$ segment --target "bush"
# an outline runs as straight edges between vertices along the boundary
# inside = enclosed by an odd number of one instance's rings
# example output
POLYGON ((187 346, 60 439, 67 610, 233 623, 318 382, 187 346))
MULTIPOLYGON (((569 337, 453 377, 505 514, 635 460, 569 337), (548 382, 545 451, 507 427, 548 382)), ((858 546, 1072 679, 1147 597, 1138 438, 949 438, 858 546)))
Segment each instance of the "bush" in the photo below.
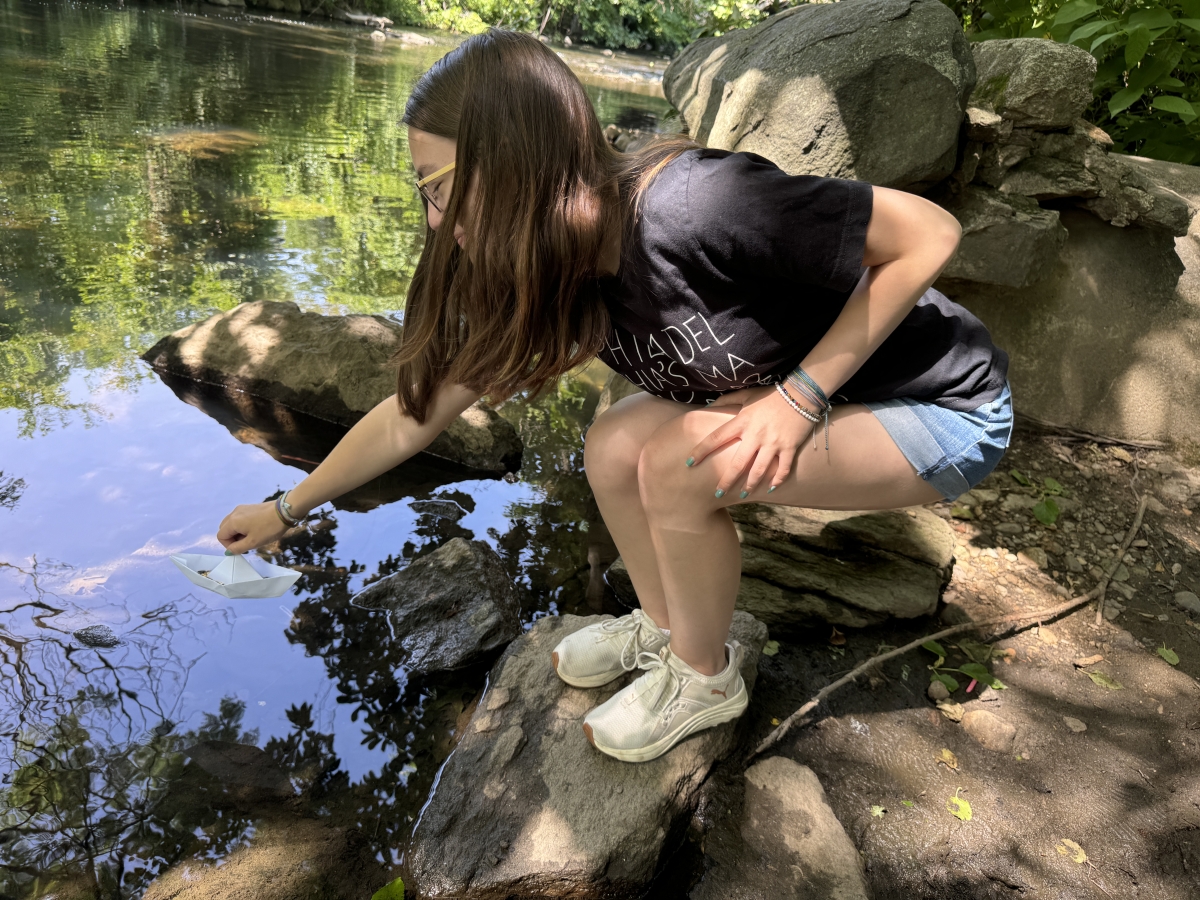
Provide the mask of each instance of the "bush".
POLYGON ((375 0, 367 5, 403 25, 449 29, 462 33, 478 33, 491 25, 561 37, 601 47, 670 53, 701 37, 718 35, 760 21, 766 14, 757 9, 754 0, 580 0, 575 4, 544 0, 375 0))
POLYGON ((1193 165, 1200 157, 1200 0, 969 0, 945 0, 960 17, 972 40, 1036 36, 1073 44, 1091 52, 1099 61, 1093 101, 1085 116, 1106 129, 1120 151, 1193 165))

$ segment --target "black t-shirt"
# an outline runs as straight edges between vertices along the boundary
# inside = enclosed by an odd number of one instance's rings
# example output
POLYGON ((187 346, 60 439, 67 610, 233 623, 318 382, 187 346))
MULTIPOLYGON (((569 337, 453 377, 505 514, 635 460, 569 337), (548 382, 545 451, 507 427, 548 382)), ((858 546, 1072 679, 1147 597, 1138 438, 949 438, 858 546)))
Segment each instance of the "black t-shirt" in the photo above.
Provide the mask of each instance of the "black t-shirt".
MULTIPOLYGON (((600 359, 648 392, 682 402, 701 403, 746 386, 779 382, 802 361, 836 319, 860 277, 873 193, 868 183, 813 176, 790 176, 758 155, 705 149, 686 152, 663 168, 648 188, 632 241, 623 248, 618 274, 597 281, 614 326, 600 359)), ((838 390, 836 399, 854 402, 910 397, 965 412, 996 398, 1004 389, 1008 356, 994 346, 984 325, 969 312, 932 288, 860 369, 838 390)))

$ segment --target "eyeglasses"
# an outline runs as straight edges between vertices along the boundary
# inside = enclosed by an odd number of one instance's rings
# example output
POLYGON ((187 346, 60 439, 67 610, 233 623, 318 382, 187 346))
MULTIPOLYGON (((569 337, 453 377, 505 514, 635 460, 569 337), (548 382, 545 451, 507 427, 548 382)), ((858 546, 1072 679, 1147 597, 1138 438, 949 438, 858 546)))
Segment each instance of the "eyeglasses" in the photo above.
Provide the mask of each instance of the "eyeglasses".
POLYGON ((416 181, 416 187, 418 191, 428 204, 440 213, 444 212, 443 208, 434 200, 431 194, 427 189, 428 185, 452 171, 455 167, 455 161, 429 175, 416 181))

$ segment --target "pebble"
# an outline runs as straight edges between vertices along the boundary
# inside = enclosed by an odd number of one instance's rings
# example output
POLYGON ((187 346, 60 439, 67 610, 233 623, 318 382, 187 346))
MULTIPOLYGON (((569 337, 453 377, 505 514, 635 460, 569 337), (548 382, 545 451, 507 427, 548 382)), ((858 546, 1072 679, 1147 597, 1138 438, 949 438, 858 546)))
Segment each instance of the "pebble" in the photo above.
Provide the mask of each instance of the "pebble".
POLYGON ((1031 547, 1021 551, 1017 555, 1018 560, 1027 565, 1035 567, 1039 569, 1047 569, 1049 562, 1046 551, 1039 547, 1031 547))
POLYGON ((1044 643, 1053 645, 1058 643, 1058 637, 1050 629, 1043 627, 1039 627, 1037 631, 1038 638, 1044 643))
POLYGON ((1195 593, 1188 591, 1179 591, 1174 596, 1174 601, 1177 606, 1194 615, 1200 616, 1200 598, 1195 593))
POLYGON ((1087 729, 1087 725, 1080 720, 1066 715, 1063 720, 1067 728, 1074 733, 1084 733, 1087 729))
POLYGON ((950 696, 949 689, 940 681, 932 681, 927 690, 927 695, 930 700, 937 702, 948 700, 950 696))
POLYGON ((1011 752, 1016 734, 1016 727, 987 710, 972 710, 963 714, 962 723, 964 730, 982 746, 990 750, 1004 752, 1011 752))
POLYGON ((1095 664, 1104 660, 1104 656, 1101 654, 1097 654, 1084 658, 1076 659, 1074 662, 1074 666, 1078 668, 1084 668, 1095 664))

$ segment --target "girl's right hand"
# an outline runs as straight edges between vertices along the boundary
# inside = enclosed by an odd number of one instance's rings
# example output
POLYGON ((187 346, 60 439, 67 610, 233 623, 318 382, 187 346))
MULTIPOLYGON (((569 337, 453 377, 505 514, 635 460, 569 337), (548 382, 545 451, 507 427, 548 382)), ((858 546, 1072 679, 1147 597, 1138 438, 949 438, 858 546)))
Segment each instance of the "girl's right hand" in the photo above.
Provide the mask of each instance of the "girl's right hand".
POLYGON ((231 553, 241 554, 278 539, 287 529, 275 510, 273 502, 268 502, 238 506, 222 520, 217 535, 218 541, 231 553))

